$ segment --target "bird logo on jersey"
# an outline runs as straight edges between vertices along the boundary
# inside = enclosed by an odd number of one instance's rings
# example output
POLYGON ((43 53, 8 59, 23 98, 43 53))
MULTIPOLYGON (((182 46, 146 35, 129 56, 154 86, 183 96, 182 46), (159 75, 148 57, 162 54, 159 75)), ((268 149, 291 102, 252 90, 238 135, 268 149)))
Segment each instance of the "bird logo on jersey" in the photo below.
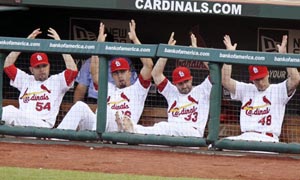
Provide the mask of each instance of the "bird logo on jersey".
POLYGON ((33 92, 28 92, 28 88, 26 88, 26 89, 22 96, 20 96, 20 99, 24 99, 23 100, 24 103, 28 103, 30 101, 36 101, 49 100, 49 98, 47 94, 44 93, 46 92, 50 94, 51 93, 51 89, 50 91, 43 83, 40 87, 42 90, 43 91, 33 92), (40 95, 41 94, 43 95, 40 95))
POLYGON ((265 96, 263 96, 262 99, 264 103, 263 105, 253 106, 251 106, 252 102, 252 100, 250 97, 249 101, 248 101, 240 108, 243 110, 245 110, 246 115, 250 116, 255 115, 262 115, 267 114, 271 111, 270 110, 269 106, 271 105, 271 101, 265 96))
POLYGON ((129 109, 128 101, 129 103, 130 101, 130 99, 126 96, 124 92, 123 92, 120 94, 120 98, 122 99, 115 101, 111 101, 111 97, 110 95, 107 99, 107 104, 108 106, 112 105, 111 108, 112 109, 118 110, 121 109, 129 109))
POLYGON ((181 115, 184 115, 191 114, 197 111, 197 107, 194 106, 194 104, 198 104, 199 102, 194 99, 196 98, 193 98, 190 94, 187 98, 188 100, 190 102, 179 107, 176 107, 177 103, 177 101, 174 101, 170 107, 168 111, 168 113, 172 113, 173 118, 174 117, 177 117, 181 115), (188 107, 193 106, 190 108, 188 107))
POLYGON ((197 102, 190 94, 188 97, 188 100, 193 103, 198 104, 198 100, 197 102))
POLYGON ((42 84, 41 87, 41 89, 48 92, 48 93, 52 93, 51 92, 46 86, 42 84))

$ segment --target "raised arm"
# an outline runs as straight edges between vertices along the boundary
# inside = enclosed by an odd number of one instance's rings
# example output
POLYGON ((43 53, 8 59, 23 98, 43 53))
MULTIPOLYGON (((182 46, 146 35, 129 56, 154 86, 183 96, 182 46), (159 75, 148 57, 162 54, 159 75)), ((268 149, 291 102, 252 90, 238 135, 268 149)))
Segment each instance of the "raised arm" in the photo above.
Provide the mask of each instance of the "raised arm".
MULTIPOLYGON (((197 44, 197 38, 196 37, 192 32, 190 36, 191 40, 191 47, 193 47, 197 48, 198 47, 197 44)), ((209 69, 208 64, 208 62, 203 62, 204 66, 208 69, 209 69)))
MULTIPOLYGON (((224 63, 222 70, 222 84, 230 93, 235 94, 236 88, 236 82, 235 80, 231 78, 232 69, 232 65, 229 65, 224 63)), ((224 44, 225 45, 227 50, 236 50, 237 44, 232 45, 230 37, 231 36, 225 35, 223 40, 224 44)))
MULTIPOLYGON (((73 71, 77 71, 77 67, 75 62, 71 55, 69 54, 64 54, 62 55, 65 62, 66 68, 73 71)), ((47 35, 52 38, 56 40, 61 40, 58 34, 53 28, 49 28, 48 30, 48 34, 47 35)))
MULTIPOLYGON (((167 58, 159 58, 154 67, 152 71, 152 76, 155 84, 158 85, 165 79, 165 77, 163 73, 165 66, 167 62, 167 58)), ((174 45, 176 44, 176 40, 174 40, 174 32, 172 32, 168 42, 168 45, 174 45)))
MULTIPOLYGON (((292 95, 293 91, 294 92, 298 85, 300 81, 300 77, 297 68, 291 68, 287 67, 288 76, 287 83, 287 88, 288 96, 292 95)), ((287 35, 284 35, 282 38, 282 43, 277 45, 278 49, 278 52, 283 54, 287 53, 287 35)))
MULTIPOLYGON (((11 51, 13 52, 10 52, 8 56, 6 58, 4 64, 4 68, 10 66, 14 64, 21 52, 11 51)), ((40 28, 36 29, 26 38, 29 39, 35 39, 36 37, 37 36, 42 33, 40 30, 40 28)))
MULTIPOLYGON (((151 58, 140 58, 143 65, 142 70, 141 68, 140 74, 143 78, 145 80, 151 79, 151 74, 153 66, 153 62, 151 58)), ((134 44, 141 44, 141 43, 138 38, 136 34, 135 28, 136 30, 136 24, 134 20, 131 20, 129 23, 129 27, 130 31, 128 32, 129 38, 134 44)))
MULTIPOLYGON (((98 86, 98 82, 99 78, 98 80, 99 66, 99 57, 95 55, 92 55, 91 58, 91 65, 90 69, 92 77, 93 83, 98 86)), ((107 36, 108 35, 104 33, 105 31, 105 26, 101 21, 99 28, 98 36, 97 38, 97 42, 105 42, 105 40, 107 36)))

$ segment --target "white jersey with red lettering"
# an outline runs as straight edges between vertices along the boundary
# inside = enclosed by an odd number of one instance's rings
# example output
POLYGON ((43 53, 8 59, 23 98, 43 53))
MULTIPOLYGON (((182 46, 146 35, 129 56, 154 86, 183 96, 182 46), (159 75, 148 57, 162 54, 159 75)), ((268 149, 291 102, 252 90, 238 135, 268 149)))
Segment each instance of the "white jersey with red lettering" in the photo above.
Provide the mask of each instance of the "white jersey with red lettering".
MULTIPOLYGON (((19 120, 16 120, 14 125, 39 126, 38 122, 42 123, 40 127, 45 127, 45 122, 49 124, 49 127, 53 127, 55 123, 57 114, 58 114, 60 105, 62 101, 64 95, 72 85, 68 86, 65 79, 64 72, 59 74, 50 76, 47 80, 43 81, 36 81, 33 75, 29 75, 23 71, 17 68, 17 73, 15 79, 10 81, 11 85, 16 88, 20 91, 19 100, 19 110, 23 113, 22 116, 26 115, 26 119, 30 120, 35 121, 32 125, 30 122, 18 124, 19 120)), ((13 108, 7 107, 7 112, 4 110, 3 118, 8 118, 13 116, 7 113, 12 112, 13 108)))
MULTIPOLYGON (((180 130, 181 126, 183 131, 189 130, 181 123, 185 123, 190 125, 199 132, 201 137, 203 137, 204 131, 208 119, 209 109, 209 105, 210 93, 212 85, 207 77, 200 85, 193 87, 190 93, 186 94, 182 94, 178 91, 177 87, 168 81, 165 88, 160 92, 166 99, 168 103, 168 107, 167 111, 168 115, 168 122, 175 124, 171 126, 178 126, 177 130, 179 132, 178 127, 180 130)), ((179 134, 191 134, 188 132, 184 133, 179 134)), ((163 129, 160 130, 164 131, 163 129)))
POLYGON ((265 134, 265 133, 270 136, 276 135, 278 139, 279 135, 280 136, 282 124, 284 119, 285 107, 288 102, 291 98, 295 92, 290 96, 288 96, 287 89, 287 81, 280 83, 276 84, 272 84, 264 91, 258 91, 254 84, 238 82, 236 80, 236 94, 231 94, 231 98, 238 100, 242 102, 240 113, 240 124, 242 132, 255 132, 265 134))
POLYGON ((147 89, 143 87, 139 79, 135 82, 135 83, 128 87, 123 88, 121 89, 112 84, 113 83, 108 83, 107 109, 107 122, 106 131, 110 132, 113 131, 117 131, 118 129, 117 125, 115 121, 115 115, 118 110, 121 119, 122 118, 124 114, 125 115, 129 116, 134 123, 137 124, 139 120, 144 108, 144 104, 149 90, 150 88, 150 84, 147 89))

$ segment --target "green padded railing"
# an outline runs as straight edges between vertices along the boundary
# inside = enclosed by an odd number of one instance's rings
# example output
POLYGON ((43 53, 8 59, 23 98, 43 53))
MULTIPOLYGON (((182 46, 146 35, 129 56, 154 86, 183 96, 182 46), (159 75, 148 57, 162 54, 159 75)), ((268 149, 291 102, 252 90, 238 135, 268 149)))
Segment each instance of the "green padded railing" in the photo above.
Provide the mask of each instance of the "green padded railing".
MULTIPOLYGON (((218 140, 220 120, 221 96, 221 63, 253 64, 279 66, 300 67, 300 59, 299 55, 293 54, 286 54, 266 53, 246 51, 229 51, 217 49, 205 48, 195 48, 184 46, 169 46, 165 44, 153 45, 140 45, 117 43, 102 43, 83 41, 76 41, 64 40, 58 41, 52 40, 15 38, 7 37, 0 37, 0 49, 4 52, 12 50, 33 52, 35 51, 78 54, 91 54, 105 56, 100 58, 100 78, 99 89, 104 89, 99 92, 99 99, 97 121, 97 128, 96 132, 88 131, 79 131, 25 127, 13 127, 4 125, 0 126, 0 134, 5 134, 19 136, 50 137, 59 138, 64 138, 72 140, 106 140, 116 142, 126 142, 132 144, 154 144, 176 146, 206 146, 206 142, 213 144, 217 148, 223 149, 246 150, 257 150, 281 152, 299 153, 299 144, 271 143, 239 141, 231 141, 224 139, 218 140), (106 108, 107 84, 107 72, 108 62, 107 55, 119 55, 133 57, 162 57, 204 61, 210 62, 210 74, 213 86, 211 95, 210 108, 210 117, 208 127, 209 133, 207 139, 203 138, 178 137, 121 133, 112 133, 104 132, 106 121, 106 108)), ((1 54, 0 59, 2 65, 0 69, 3 72, 3 62, 5 57, 1 54)), ((0 89, 2 89, 2 78, 0 81, 0 89)), ((3 98, 0 97, 1 103, 3 98)))
MULTIPOLYGON (((1 93, 0 98, 1 107, 0 110, 0 117, 2 117, 2 108, 3 96, 2 98, 3 90, 3 78, 4 77, 0 78, 0 95, 1 93)), ((0 53, 0 74, 4 75, 3 74, 3 70, 5 55, 4 53, 0 53)))

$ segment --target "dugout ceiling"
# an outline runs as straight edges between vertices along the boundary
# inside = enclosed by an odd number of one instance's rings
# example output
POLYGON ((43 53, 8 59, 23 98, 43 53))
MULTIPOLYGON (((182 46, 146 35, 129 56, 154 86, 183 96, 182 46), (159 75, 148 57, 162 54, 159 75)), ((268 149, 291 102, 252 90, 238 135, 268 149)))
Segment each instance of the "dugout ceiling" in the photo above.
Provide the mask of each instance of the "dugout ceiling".
POLYGON ((225 0, 103 0, 105 1, 97 0, 47 0, 0 0, 0 4, 19 6, 36 6, 69 8, 92 9, 104 9, 122 11, 149 11, 153 12, 176 13, 206 14, 221 15, 227 15, 251 17, 273 18, 288 19, 298 19, 300 13, 299 9, 300 5, 300 1, 290 0, 250 0, 252 1, 236 0, 227 1, 225 0))
MULTIPOLYGON (((63 39, 76 39, 78 36, 73 32, 75 27, 83 28, 81 33, 85 34, 85 38, 76 40, 91 40, 95 39, 98 27, 97 21, 105 19, 127 21, 134 18, 138 24, 139 35, 143 43, 158 43, 167 42, 170 32, 174 31, 178 44, 187 45, 188 32, 192 30, 199 34, 204 41, 207 47, 220 48, 224 48, 222 41, 223 34, 228 34, 232 36, 233 40, 240 42, 238 49, 243 50, 260 50, 258 39, 259 29, 276 29, 275 36, 285 33, 280 30, 300 29, 300 1, 290 0, 253 0, 249 1, 241 0, 233 0, 229 1, 225 0, 158 0, 50 0, 0 0, 0 5, 8 5, 8 8, 17 7, 22 9, 18 11, 7 12, 5 7, 0 8, 1 23, 5 25, 0 31, 2 36, 13 36, 26 37, 29 32, 37 26, 45 29, 52 26, 59 32, 63 39)), ((117 30, 113 33, 121 34, 117 30)))

